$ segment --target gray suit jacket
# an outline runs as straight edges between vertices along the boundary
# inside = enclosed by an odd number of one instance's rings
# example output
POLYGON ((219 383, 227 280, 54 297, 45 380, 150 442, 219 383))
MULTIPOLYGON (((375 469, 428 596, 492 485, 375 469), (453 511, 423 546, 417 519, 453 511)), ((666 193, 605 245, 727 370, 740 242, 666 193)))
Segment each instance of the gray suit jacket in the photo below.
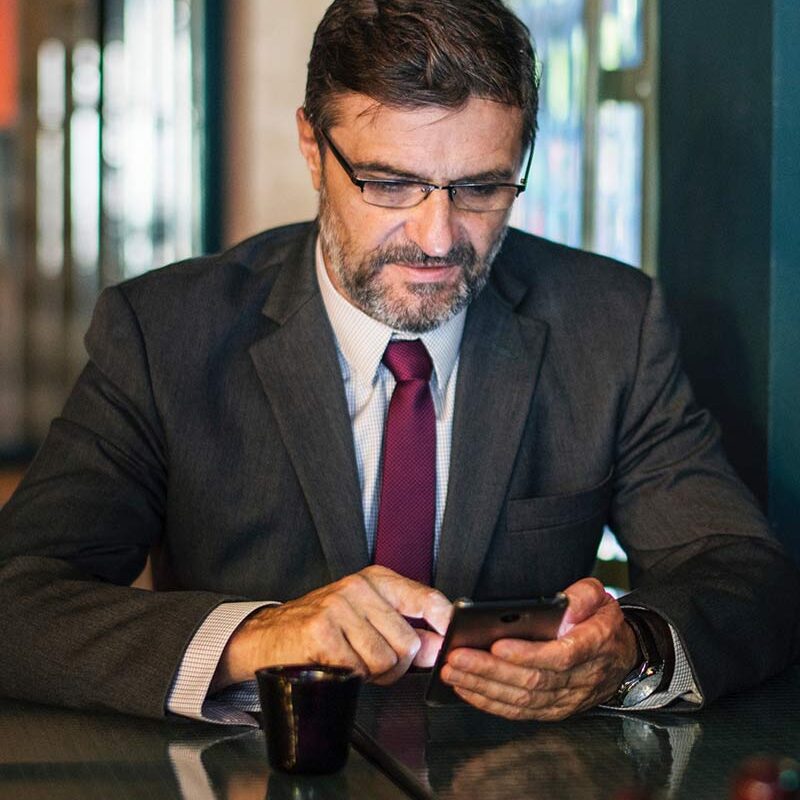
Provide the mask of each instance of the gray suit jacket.
MULTIPOLYGON (((369 564, 352 436, 335 345, 314 274, 315 225, 303 224, 266 232, 219 256, 189 260, 104 291, 86 340, 89 362, 18 492, 0 514, 0 692, 24 698, 158 716, 187 643, 210 609, 231 598, 290 599, 369 564), (128 588, 153 550, 160 592, 128 588)), ((491 282, 468 310, 457 383, 448 497, 435 584, 448 596, 515 597, 551 593, 590 573, 604 524, 610 524, 629 553, 634 590, 629 601, 656 610, 679 630, 706 697, 757 682, 798 656, 798 591, 796 570, 771 538, 761 514, 722 456, 716 424, 695 404, 678 362, 677 339, 656 286, 638 271, 512 230, 494 268, 491 282)))

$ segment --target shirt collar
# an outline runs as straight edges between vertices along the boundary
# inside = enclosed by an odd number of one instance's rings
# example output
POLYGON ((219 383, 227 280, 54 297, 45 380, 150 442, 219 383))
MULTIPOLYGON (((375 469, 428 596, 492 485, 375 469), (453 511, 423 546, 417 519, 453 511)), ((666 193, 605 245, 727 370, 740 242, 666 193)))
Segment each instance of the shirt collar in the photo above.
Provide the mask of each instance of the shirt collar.
POLYGON ((413 334, 395 330, 358 309, 342 296, 333 285, 326 270, 319 237, 316 246, 316 271, 323 301, 340 350, 352 373, 370 385, 376 380, 378 367, 387 345, 392 338, 420 338, 430 354, 434 368, 434 381, 441 392, 447 385, 457 360, 466 316, 466 308, 433 330, 420 334, 413 334))

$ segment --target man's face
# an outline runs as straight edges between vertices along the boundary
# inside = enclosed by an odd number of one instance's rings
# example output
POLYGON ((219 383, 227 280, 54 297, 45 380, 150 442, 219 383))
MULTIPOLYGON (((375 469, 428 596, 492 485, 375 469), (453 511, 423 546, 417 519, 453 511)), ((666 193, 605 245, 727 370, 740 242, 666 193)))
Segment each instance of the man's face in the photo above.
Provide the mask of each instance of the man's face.
MULTIPOLYGON (((301 148, 309 166, 315 186, 320 192, 320 235, 326 269, 336 289, 356 307, 393 328, 416 332, 431 330, 465 307, 485 284, 492 261, 504 238, 509 211, 475 212, 456 209, 446 191, 435 191, 414 208, 394 209, 370 206, 328 148, 321 157, 310 125, 298 111, 301 148)), ((338 123, 327 132, 359 178, 420 180, 438 185, 474 181, 517 182, 521 155, 522 111, 496 102, 473 98, 460 110, 433 108, 397 110, 379 106, 363 95, 349 94, 338 99, 338 123)))

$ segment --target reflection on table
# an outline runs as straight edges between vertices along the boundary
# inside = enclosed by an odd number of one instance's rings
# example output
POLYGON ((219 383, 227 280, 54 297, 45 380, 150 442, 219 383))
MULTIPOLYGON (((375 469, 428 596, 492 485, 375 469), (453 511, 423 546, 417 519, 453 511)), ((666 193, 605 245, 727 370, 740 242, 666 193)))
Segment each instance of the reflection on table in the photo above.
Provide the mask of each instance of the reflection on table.
POLYGON ((731 781, 739 765, 754 753, 797 758, 800 754, 800 665, 762 686, 721 700, 696 714, 658 713, 641 714, 595 711, 558 723, 511 723, 463 706, 433 709, 423 706, 424 681, 413 675, 388 690, 366 686, 360 703, 358 733, 360 747, 374 758, 413 796, 449 800, 517 798, 552 800, 607 800, 637 789, 653 800, 719 800, 727 797, 731 781))
POLYGON ((77 798, 163 800, 344 800, 370 798, 381 800, 401 800, 407 796, 376 768, 367 762, 358 752, 352 752, 347 767, 339 775, 296 779, 269 771, 262 731, 240 727, 228 728, 178 720, 163 721, 139 719, 120 715, 71 711, 15 701, 0 699, 0 800, 73 800, 77 798))
POLYGON ((317 778, 296 778, 269 772, 263 734, 253 729, 215 727, 181 720, 152 721, 111 714, 77 712, 0 699, 0 799, 126 798, 193 800, 398 800, 409 797, 467 800, 500 798, 609 800, 636 786, 654 800, 718 800, 726 798, 733 774, 744 759, 756 752, 797 758, 800 753, 800 664, 759 688, 721 700, 699 713, 645 715, 593 712, 557 724, 511 723, 468 708, 426 709, 423 700, 426 676, 411 675, 390 689, 365 686, 360 701, 355 750, 342 774, 317 778))

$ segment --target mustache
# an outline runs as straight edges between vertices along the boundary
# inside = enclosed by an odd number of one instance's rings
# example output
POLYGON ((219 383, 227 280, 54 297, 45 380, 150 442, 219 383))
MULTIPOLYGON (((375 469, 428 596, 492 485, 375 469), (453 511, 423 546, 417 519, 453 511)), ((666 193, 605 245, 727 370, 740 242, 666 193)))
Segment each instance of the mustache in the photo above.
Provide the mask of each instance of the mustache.
POLYGON ((418 246, 412 243, 388 246, 377 250, 370 260, 370 264, 373 269, 392 263, 404 265, 421 265, 430 267, 455 265, 465 268, 470 268, 474 266, 477 260, 477 255, 473 246, 467 242, 461 242, 453 245, 446 255, 438 257, 428 255, 418 246))

